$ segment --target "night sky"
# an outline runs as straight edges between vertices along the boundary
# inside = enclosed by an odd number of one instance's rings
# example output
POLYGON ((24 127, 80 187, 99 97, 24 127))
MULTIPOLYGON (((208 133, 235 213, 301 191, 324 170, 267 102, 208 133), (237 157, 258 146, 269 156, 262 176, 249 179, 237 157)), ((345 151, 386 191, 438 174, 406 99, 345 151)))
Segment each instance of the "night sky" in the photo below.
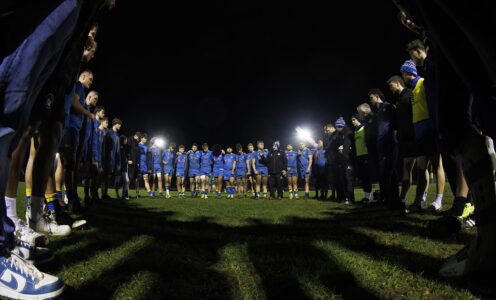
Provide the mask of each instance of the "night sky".
POLYGON ((118 117, 124 121, 123 132, 128 135, 141 130, 151 135, 161 135, 179 144, 200 143, 204 142, 226 144, 255 142, 258 138, 270 143, 277 138, 285 143, 294 140, 294 128, 299 125, 312 129, 319 136, 323 124, 334 121, 338 116, 344 116, 348 122, 357 105, 367 100, 367 93, 370 88, 378 87, 386 91, 385 81, 396 73, 407 56, 405 43, 416 37, 400 25, 396 17, 398 9, 389 1, 359 1, 279 3, 264 1, 204 1, 196 3, 189 1, 117 1, 117 7, 103 18, 97 39, 99 46, 94 60, 86 66, 95 72, 94 88, 100 92, 100 104, 106 107, 109 118, 118 117))

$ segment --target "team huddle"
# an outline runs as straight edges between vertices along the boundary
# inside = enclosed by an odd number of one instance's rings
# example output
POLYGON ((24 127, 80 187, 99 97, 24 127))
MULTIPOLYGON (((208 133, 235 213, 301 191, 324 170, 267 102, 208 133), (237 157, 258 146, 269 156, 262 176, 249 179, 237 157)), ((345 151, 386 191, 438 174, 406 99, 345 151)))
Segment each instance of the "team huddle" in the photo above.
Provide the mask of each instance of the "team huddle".
MULTIPOLYGON (((134 179, 136 191, 136 197, 140 197, 139 191, 140 181, 143 181, 148 196, 153 197, 157 192, 159 196, 171 197, 171 183, 175 180, 179 198, 184 197, 188 185, 192 197, 208 198, 210 192, 220 198, 224 190, 228 198, 247 197, 250 193, 253 198, 267 198, 270 179, 272 176, 280 186, 280 176, 287 177, 290 198, 298 198, 298 175, 305 181, 305 197, 309 199, 309 181, 314 153, 319 149, 309 149, 304 141, 297 152, 290 143, 283 155, 279 155, 281 161, 279 169, 274 170, 269 158, 271 153, 279 150, 280 146, 279 142, 275 142, 271 151, 265 148, 264 142, 260 141, 256 142, 257 150, 251 142, 247 145, 245 153, 242 144, 237 144, 233 147, 228 145, 224 149, 219 145, 214 145, 210 151, 208 143, 202 144, 201 151, 196 143, 188 150, 184 145, 180 145, 177 149, 174 143, 169 144, 166 150, 161 148, 156 138, 152 138, 148 146, 146 134, 137 132, 129 143, 127 138, 122 138, 123 142, 120 155, 121 159, 126 162, 126 167, 123 171, 124 185, 123 197, 129 200, 129 176, 134 179)), ((276 196, 271 190, 271 198, 276 196)), ((283 198, 281 193, 278 198, 283 198)))

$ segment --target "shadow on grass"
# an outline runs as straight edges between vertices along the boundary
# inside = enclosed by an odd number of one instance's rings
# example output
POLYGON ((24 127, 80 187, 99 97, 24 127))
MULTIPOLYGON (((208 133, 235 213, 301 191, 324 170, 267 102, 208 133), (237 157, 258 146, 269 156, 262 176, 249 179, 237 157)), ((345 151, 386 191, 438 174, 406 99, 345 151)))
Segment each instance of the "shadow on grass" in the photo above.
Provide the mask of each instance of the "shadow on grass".
MULTIPOLYGON (((433 257, 409 251, 399 246, 381 244, 369 236, 352 229, 357 226, 380 231, 418 235, 421 225, 405 223, 405 218, 377 209, 367 211, 357 208, 345 209, 335 214, 330 212, 325 219, 292 218, 287 224, 267 224, 258 219, 250 219, 250 225, 242 227, 229 227, 213 223, 210 218, 205 217, 183 222, 170 219, 174 212, 145 208, 133 203, 117 201, 105 201, 89 210, 85 217, 92 226, 68 238, 55 241, 53 249, 62 249, 56 262, 42 269, 55 273, 61 272, 66 276, 65 280, 72 285, 64 295, 64 299, 107 299, 121 295, 138 295, 132 299, 220 299, 233 298, 238 295, 242 279, 234 280, 231 272, 219 266, 221 250, 231 244, 246 244, 249 262, 253 265, 255 274, 235 275, 240 277, 255 275, 261 279, 257 287, 268 299, 297 299, 314 298, 316 293, 324 298, 332 293, 347 299, 377 299, 381 297, 364 285, 336 259, 313 245, 313 241, 329 241, 351 252, 362 254, 375 261, 386 261, 432 281, 442 281, 436 277, 441 261, 433 257), (72 274, 70 269, 75 266, 86 275, 72 274), (127 247, 135 239, 145 242, 127 247), (143 278, 154 278, 146 281, 135 274, 145 274, 143 278)), ((463 288, 455 283, 445 283, 463 288)))

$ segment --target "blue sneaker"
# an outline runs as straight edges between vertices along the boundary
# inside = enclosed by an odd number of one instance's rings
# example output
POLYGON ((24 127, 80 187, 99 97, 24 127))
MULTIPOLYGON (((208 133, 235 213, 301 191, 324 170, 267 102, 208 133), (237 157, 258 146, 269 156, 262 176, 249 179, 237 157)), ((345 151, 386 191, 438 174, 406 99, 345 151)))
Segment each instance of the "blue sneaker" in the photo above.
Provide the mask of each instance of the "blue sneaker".
POLYGON ((56 277, 39 271, 31 264, 14 253, 11 253, 10 257, 0 257, 0 296, 17 299, 47 299, 56 297, 62 294, 64 287, 63 281, 56 277))

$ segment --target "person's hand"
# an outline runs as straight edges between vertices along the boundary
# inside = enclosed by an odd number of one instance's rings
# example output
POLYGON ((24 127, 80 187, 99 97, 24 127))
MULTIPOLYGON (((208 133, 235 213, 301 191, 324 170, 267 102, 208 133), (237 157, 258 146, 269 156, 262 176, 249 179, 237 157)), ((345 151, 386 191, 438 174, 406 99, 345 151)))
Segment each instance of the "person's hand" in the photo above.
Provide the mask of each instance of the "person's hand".
POLYGON ((298 150, 298 155, 301 155, 302 153, 302 151, 300 150, 298 150))
POLYGON ((130 165, 134 164, 133 163, 133 161, 129 160, 128 163, 130 165))
POLYGON ((307 168, 306 173, 306 174, 310 174, 310 168, 307 168))
POLYGON ((286 176, 286 170, 283 170, 282 173, 283 176, 286 176))
POLYGON ((89 119, 91 120, 95 120, 96 118, 95 114, 91 113, 90 114, 89 119))
POLYGON ((255 170, 254 173, 254 175, 258 175, 259 174, 258 171, 255 170))

